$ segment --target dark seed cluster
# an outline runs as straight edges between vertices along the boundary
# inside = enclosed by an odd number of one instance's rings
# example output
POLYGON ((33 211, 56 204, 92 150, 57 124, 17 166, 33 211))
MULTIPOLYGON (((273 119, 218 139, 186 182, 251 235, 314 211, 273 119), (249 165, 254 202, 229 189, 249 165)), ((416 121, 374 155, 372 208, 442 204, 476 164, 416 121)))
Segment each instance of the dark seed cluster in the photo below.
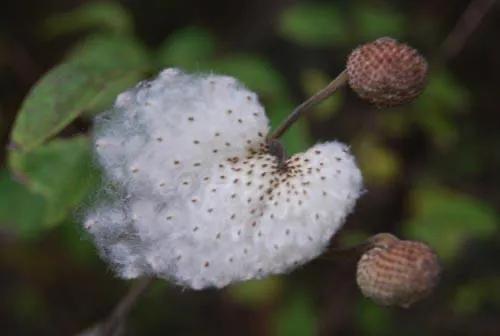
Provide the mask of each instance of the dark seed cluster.
POLYGON ((392 38, 384 37, 359 47, 350 54, 347 61, 347 68, 349 85, 361 98, 365 99, 379 107, 386 107, 395 106, 409 102, 418 96, 425 86, 428 67, 426 60, 420 55, 418 51, 405 44, 398 42, 392 38))

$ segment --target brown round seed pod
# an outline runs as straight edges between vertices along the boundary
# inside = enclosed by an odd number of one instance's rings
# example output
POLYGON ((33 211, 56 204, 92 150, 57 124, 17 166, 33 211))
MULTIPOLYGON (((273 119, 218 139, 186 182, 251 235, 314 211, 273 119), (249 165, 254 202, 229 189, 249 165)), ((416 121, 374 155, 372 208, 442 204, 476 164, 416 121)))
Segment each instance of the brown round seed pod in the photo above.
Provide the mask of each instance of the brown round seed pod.
POLYGON ((348 82, 352 89, 362 98, 380 107, 390 107, 406 103, 417 97, 423 90, 425 86, 428 67, 426 60, 414 49, 389 37, 383 37, 372 42, 361 46, 352 51, 348 58, 347 63, 348 82))
POLYGON ((428 295, 437 284, 440 272, 440 267, 437 256, 430 247, 421 242, 400 240, 392 234, 382 233, 371 238, 369 242, 370 247, 361 257, 357 266, 357 283, 364 296, 368 297, 377 303, 383 305, 396 305, 406 308, 428 295))

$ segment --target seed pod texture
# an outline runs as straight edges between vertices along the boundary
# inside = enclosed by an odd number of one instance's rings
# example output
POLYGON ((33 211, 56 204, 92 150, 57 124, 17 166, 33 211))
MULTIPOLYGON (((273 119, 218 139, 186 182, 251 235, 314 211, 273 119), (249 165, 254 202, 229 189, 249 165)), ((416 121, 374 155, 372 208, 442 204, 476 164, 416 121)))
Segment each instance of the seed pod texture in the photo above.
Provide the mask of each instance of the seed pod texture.
POLYGON ((440 271, 439 263, 436 255, 430 247, 421 242, 400 240, 391 234, 383 233, 375 236, 370 240, 371 248, 359 259, 357 270, 357 282, 363 294, 381 305, 396 305, 406 308, 428 295, 437 284, 440 271))
POLYGON ((426 60, 414 48, 387 37, 383 37, 355 49, 348 57, 347 64, 348 80, 351 87, 360 97, 380 107, 388 107, 400 105, 411 101, 417 97, 423 90, 425 86, 428 67, 426 60))

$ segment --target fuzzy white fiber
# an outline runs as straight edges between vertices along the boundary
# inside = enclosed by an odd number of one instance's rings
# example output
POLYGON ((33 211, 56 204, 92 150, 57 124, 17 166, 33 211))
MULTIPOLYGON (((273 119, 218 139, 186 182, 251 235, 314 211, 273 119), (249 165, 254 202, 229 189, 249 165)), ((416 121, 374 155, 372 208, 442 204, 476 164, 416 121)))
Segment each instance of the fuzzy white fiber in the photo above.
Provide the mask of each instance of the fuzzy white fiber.
POLYGON ((104 173, 102 195, 85 216, 85 227, 92 235, 103 256, 123 278, 133 278, 145 275, 161 277, 191 288, 222 287, 231 283, 286 272, 321 254, 353 208, 362 188, 362 176, 346 146, 335 141, 316 145, 304 153, 293 155, 280 167, 277 158, 269 153, 264 141, 269 129, 267 117, 255 93, 249 91, 231 77, 216 75, 188 75, 176 69, 166 69, 157 77, 119 95, 112 109, 96 118, 94 142, 97 160, 104 173))

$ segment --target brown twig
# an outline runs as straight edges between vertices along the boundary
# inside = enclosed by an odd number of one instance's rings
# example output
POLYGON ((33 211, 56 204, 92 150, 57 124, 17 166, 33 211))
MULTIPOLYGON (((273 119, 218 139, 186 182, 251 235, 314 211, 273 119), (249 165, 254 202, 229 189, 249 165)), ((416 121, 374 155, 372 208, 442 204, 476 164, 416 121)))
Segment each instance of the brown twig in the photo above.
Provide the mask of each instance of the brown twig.
POLYGON ((464 47, 469 37, 477 28, 486 14, 496 1, 494 0, 472 0, 457 22, 455 26, 441 45, 441 54, 444 60, 452 58, 458 54, 464 47))
POLYGON ((110 316, 102 322, 97 324, 96 326, 81 333, 77 336, 117 336, 123 331, 124 323, 129 313, 140 298, 147 290, 153 282, 155 278, 142 278, 133 284, 127 293, 116 306, 110 316))
POLYGON ((341 87, 346 84, 348 79, 347 70, 344 70, 333 80, 324 88, 311 97, 307 100, 295 108, 294 110, 273 133, 268 136, 268 140, 280 138, 291 125, 302 115, 309 110, 313 106, 321 102, 330 96, 341 87))

